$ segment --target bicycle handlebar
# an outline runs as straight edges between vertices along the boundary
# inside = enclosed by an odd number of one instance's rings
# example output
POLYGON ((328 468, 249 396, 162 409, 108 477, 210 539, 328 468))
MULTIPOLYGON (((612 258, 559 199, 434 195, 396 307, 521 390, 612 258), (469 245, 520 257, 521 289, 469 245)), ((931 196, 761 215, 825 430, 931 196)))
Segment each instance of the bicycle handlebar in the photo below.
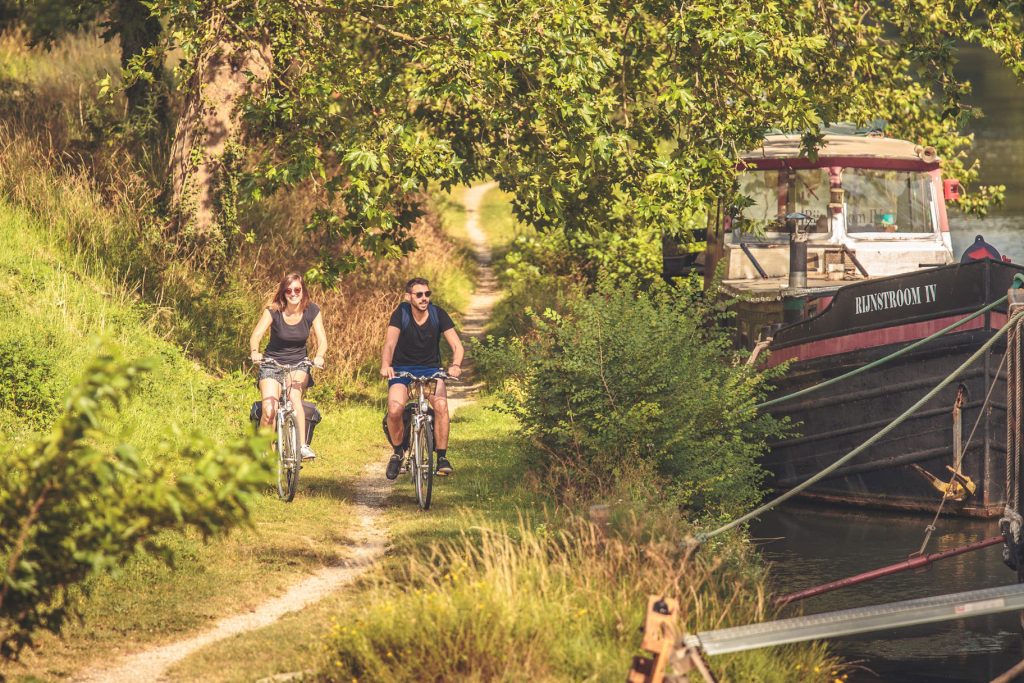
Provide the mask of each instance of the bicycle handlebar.
POLYGON ((454 381, 458 378, 453 377, 443 370, 440 370, 430 375, 418 376, 405 371, 393 373, 395 378, 407 378, 416 381, 422 381, 435 380, 439 379, 449 381, 454 381))

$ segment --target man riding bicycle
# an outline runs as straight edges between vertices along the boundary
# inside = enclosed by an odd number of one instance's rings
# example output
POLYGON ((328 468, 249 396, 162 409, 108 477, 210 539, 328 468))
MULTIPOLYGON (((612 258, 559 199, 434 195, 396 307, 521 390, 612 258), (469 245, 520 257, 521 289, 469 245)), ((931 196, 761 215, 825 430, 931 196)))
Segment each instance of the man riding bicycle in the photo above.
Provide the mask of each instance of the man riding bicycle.
MULTIPOLYGON (((440 340, 443 335, 453 352, 453 360, 446 373, 454 379, 460 376, 464 349, 451 317, 441 308, 430 303, 431 293, 428 280, 414 277, 405 284, 406 299, 391 315, 386 329, 380 373, 389 381, 386 428, 394 451, 387 465, 386 474, 388 479, 397 479, 404 457, 404 433, 403 414, 408 400, 410 379, 394 377, 396 372, 406 372, 418 376, 427 376, 439 372, 441 363, 440 340)), ((450 422, 445 381, 438 378, 434 393, 428 398, 434 413, 435 448, 437 455, 437 474, 442 477, 451 474, 453 469, 447 457, 447 450, 450 422)))

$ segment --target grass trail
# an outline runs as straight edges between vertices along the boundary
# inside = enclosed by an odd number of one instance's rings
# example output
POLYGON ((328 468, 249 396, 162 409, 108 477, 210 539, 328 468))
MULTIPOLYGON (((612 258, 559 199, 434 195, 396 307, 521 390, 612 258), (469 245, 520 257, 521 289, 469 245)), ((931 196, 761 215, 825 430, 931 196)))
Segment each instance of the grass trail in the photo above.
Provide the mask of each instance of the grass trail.
MULTIPOLYGON (((418 510, 411 482, 404 476, 394 486, 380 532, 386 533, 393 548, 388 561, 399 561, 403 556, 441 540, 457 537, 465 527, 468 508, 485 518, 499 517, 511 522, 520 506, 532 501, 524 490, 508 484, 522 481, 522 472, 513 471, 521 460, 510 453, 512 420, 473 404, 476 388, 463 386, 452 392, 453 426, 453 458, 459 471, 456 477, 435 480, 434 503, 427 514, 418 510)), ((279 673, 303 670, 299 663, 311 661, 310 648, 320 641, 330 623, 327 616, 349 600, 346 594, 338 594, 271 625, 207 647, 170 670, 172 680, 250 680, 279 673), (213 666, 230 660, 230 667, 213 666), (256 652, 265 653, 253 659, 256 652)), ((492 183, 459 192, 462 210, 458 215, 480 265, 477 288, 467 309, 465 334, 480 335, 497 294, 489 264, 488 235, 477 219, 481 200, 494 189, 492 183)), ((369 417, 370 424, 360 425, 359 433, 379 429, 379 413, 369 417)), ((367 474, 371 481, 382 482, 383 465, 367 474)), ((383 444, 381 437, 374 435, 373 442, 383 444)))
MULTIPOLYGON (((523 482, 522 459, 513 444, 516 425, 513 420, 481 404, 461 407, 453 419, 452 451, 457 471, 456 476, 435 481, 432 506, 427 513, 419 511, 411 481, 404 475, 396 483, 380 523, 390 540, 390 548, 380 569, 358 580, 353 590, 340 591, 318 603, 284 617, 272 625, 219 642, 196 653, 168 671, 170 681, 244 682, 283 673, 311 670, 321 663, 325 655, 324 640, 337 623, 337 614, 374 610, 376 605, 365 603, 365 588, 374 584, 393 565, 403 563, 411 552, 420 551, 435 542, 457 538, 468 524, 506 522, 515 523, 519 510, 533 507, 538 502, 523 482)), ((375 414, 373 421, 379 431, 380 416, 375 414)), ((383 480, 382 463, 377 474, 383 480)))

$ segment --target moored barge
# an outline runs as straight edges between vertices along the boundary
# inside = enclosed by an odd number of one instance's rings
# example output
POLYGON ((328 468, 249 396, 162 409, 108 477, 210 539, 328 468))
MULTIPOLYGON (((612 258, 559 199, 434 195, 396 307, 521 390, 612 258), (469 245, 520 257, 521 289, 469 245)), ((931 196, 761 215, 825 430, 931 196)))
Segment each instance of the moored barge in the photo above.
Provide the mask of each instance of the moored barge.
MULTIPOLYGON (((934 151, 905 141, 866 135, 826 135, 815 160, 801 155, 799 136, 769 136, 762 147, 744 155, 739 181, 740 207, 719 206, 710 221, 703 265, 708 276, 717 268, 725 294, 736 297, 736 342, 748 348, 767 347, 763 362, 770 366, 790 363, 774 395, 784 396, 870 364, 936 332, 1004 296, 1023 268, 1004 260, 980 238, 959 262, 952 254, 945 200, 957 197, 957 181, 944 180, 934 151)), ((1005 344, 1001 339, 976 363, 906 421, 852 461, 807 490, 805 495, 824 501, 879 507, 933 511, 945 494, 947 510, 967 515, 994 516, 1003 513, 1006 440, 1004 373, 999 370, 1005 344)), ((1006 321, 1006 305, 995 308, 910 353, 821 390, 768 408, 774 415, 791 417, 798 435, 773 444, 764 462, 774 486, 783 490, 805 481, 868 439, 909 408, 995 334, 1006 321)), ((677 263, 667 250, 666 275, 677 263)))

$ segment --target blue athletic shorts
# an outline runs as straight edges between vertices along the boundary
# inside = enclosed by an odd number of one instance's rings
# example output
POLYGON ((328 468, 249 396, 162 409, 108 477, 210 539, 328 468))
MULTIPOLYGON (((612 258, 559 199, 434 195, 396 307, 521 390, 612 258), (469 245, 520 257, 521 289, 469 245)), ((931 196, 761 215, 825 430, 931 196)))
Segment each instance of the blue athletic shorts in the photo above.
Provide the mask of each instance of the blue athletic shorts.
MULTIPOLYGON (((429 376, 441 370, 441 368, 429 366, 421 366, 397 365, 392 367, 395 373, 403 372, 407 372, 417 376, 429 376)), ((389 388, 396 384, 402 384, 408 387, 411 383, 410 378, 393 378, 388 381, 389 388)))

